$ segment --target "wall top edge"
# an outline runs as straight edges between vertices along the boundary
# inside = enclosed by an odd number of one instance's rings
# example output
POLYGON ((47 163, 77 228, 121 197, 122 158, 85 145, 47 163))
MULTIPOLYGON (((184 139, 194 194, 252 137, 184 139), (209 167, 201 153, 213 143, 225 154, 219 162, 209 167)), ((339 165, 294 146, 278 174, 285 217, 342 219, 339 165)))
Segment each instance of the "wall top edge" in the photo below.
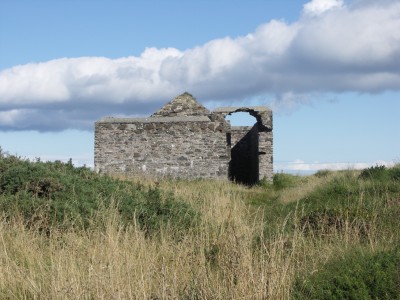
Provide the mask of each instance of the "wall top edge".
POLYGON ((107 123, 160 123, 183 122, 210 122, 209 118, 205 116, 183 116, 179 117, 159 117, 137 118, 121 118, 107 117, 103 118, 96 122, 96 124, 107 123))
POLYGON ((213 112, 218 113, 231 113, 239 111, 249 111, 251 110, 257 112, 269 112, 273 111, 269 108, 265 106, 244 106, 240 107, 221 107, 215 108, 213 112))

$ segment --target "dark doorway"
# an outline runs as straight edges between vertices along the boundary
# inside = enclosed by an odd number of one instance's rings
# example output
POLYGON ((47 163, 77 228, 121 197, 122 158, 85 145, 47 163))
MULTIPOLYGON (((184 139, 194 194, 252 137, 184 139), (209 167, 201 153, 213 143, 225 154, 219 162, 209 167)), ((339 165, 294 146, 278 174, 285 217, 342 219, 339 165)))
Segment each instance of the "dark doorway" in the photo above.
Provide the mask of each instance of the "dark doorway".
POLYGON ((259 153, 259 136, 257 123, 253 127, 248 126, 232 127, 230 139, 231 141, 231 159, 229 163, 229 179, 235 182, 247 185, 255 185, 259 180, 259 161, 258 157, 259 153))
POLYGON ((259 180, 265 178, 272 181, 272 114, 271 110, 263 106, 250 106, 248 107, 221 107, 214 110, 214 113, 225 118, 231 126, 230 131, 227 132, 227 151, 230 151, 231 157, 229 163, 229 179, 236 182, 248 185, 252 185, 259 182, 259 180), (242 116, 251 116, 247 122, 234 122, 234 117, 239 115, 242 116), (241 125, 239 126, 232 126, 233 125, 241 125))

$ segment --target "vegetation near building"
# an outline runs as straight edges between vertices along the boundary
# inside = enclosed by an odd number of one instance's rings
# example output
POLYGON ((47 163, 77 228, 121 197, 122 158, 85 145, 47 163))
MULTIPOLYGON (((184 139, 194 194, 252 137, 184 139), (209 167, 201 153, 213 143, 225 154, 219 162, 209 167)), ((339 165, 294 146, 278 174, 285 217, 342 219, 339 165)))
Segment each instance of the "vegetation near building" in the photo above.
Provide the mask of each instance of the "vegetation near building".
POLYGON ((337 172, 323 171, 304 177, 279 173, 274 175, 272 182, 263 181, 251 188, 221 180, 162 180, 154 181, 144 178, 113 177, 98 174, 84 167, 75 168, 72 163, 29 161, 5 153, 0 150, 0 299, 286 299, 398 299, 400 292, 400 165, 390 168, 378 166, 359 171, 350 170, 337 172))
POLYGON ((97 172, 118 174, 143 175, 155 177, 202 178, 216 178, 223 179, 228 178, 236 182, 252 185, 263 179, 272 180, 273 171, 272 128, 272 111, 265 107, 230 107, 218 108, 211 112, 199 103, 188 92, 178 96, 158 111, 148 118, 104 118, 95 123, 95 168, 97 172), (247 112, 256 118, 256 123, 252 126, 231 126, 229 122, 225 117, 236 112, 247 112))

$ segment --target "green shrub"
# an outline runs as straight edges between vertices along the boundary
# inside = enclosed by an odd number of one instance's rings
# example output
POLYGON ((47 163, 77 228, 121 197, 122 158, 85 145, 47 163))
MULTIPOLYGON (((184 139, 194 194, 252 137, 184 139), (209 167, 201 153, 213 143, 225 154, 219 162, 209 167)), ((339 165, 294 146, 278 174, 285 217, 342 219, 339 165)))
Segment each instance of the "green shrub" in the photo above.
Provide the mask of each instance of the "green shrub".
MULTIPOLYGON (((123 203, 121 213, 125 215, 130 212, 132 217, 135 212, 136 219, 141 229, 145 231, 147 235, 151 235, 157 232, 162 228, 167 228, 172 229, 172 233, 179 238, 182 232, 185 232, 194 226, 199 220, 199 215, 189 204, 175 200, 170 193, 164 197, 163 197, 159 189, 150 189, 147 193, 146 198, 135 205, 130 207, 123 203)), ((129 219, 129 216, 125 216, 125 219, 129 219)))
POLYGON ((380 185, 370 186, 362 183, 357 177, 347 171, 341 176, 335 177, 332 179, 319 185, 307 195, 300 199, 299 204, 307 209, 307 211, 312 211, 316 209, 335 208, 340 208, 355 209, 359 206, 360 198, 360 193, 362 190, 364 197, 365 205, 369 205, 370 201, 376 197, 380 191, 385 192, 386 188, 380 185))
POLYGON ((262 194, 255 195, 250 204, 262 206, 264 212, 265 234, 273 233, 277 224, 285 224, 285 230, 290 231, 295 228, 302 228, 311 234, 323 234, 330 232, 342 233, 345 226, 360 233, 360 238, 364 238, 371 228, 376 226, 389 232, 394 228, 397 228, 400 206, 394 205, 400 198, 400 182, 394 178, 400 173, 400 165, 393 168, 372 168, 378 170, 373 172, 385 172, 389 174, 388 180, 378 180, 362 179, 359 172, 348 170, 336 172, 334 176, 327 175, 327 180, 321 181, 311 190, 294 201, 286 201, 285 197, 287 190, 293 187, 299 187, 308 180, 315 180, 315 178, 303 177, 280 173, 274 176, 273 186, 268 186, 264 189, 262 194))
POLYGON ((275 173, 273 177, 273 187, 274 185, 275 189, 280 190, 291 187, 295 186, 295 184, 299 181, 298 176, 293 175, 284 173, 275 173))
POLYGON ((386 167, 383 165, 376 165, 363 170, 362 171, 359 178, 364 179, 385 180, 388 179, 388 173, 386 167))
POLYGON ((33 227, 39 222, 48 229, 53 226, 64 227, 72 226, 86 228, 92 223, 99 211, 117 206, 119 210, 120 221, 124 226, 136 221, 142 229, 150 235, 163 228, 171 227, 180 232, 184 232, 195 224, 199 217, 197 212, 188 204, 173 198, 171 195, 163 195, 159 188, 150 189, 134 183, 96 174, 86 167, 75 168, 71 162, 63 163, 59 161, 53 162, 32 162, 15 157, 6 155, 0 158, 0 211, 7 219, 19 214, 23 217, 28 225, 33 227))
POLYGON ((392 179, 398 181, 400 181, 400 164, 399 164, 397 165, 396 165, 392 168, 388 170, 389 176, 392 179))
POLYGON ((332 171, 328 170, 318 170, 314 175, 315 177, 322 178, 329 176, 331 173, 332 175, 332 171))
POLYGON ((374 255, 370 254, 364 254, 357 251, 346 255, 345 257, 332 260, 315 273, 305 278, 298 278, 294 286, 292 299, 387 299, 399 299, 400 291, 400 249, 391 251, 383 252, 374 255))

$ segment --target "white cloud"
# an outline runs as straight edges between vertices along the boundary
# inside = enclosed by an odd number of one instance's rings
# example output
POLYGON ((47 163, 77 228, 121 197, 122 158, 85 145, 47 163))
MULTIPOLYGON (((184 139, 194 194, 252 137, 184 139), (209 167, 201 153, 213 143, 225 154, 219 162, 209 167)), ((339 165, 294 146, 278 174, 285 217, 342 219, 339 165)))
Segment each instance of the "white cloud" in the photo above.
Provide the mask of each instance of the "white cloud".
POLYGON ((32 112, 31 110, 23 109, 13 109, 5 111, 0 111, 0 127, 3 126, 7 126, 14 127, 19 121, 23 121, 26 115, 28 115, 32 112))
POLYGON ((340 8, 344 7, 344 5, 343 0, 312 0, 304 5, 303 10, 305 14, 314 15, 319 15, 329 10, 335 9, 336 8, 340 8))
POLYGON ((45 62, 17 66, 0 71, 0 129, 62 130, 68 128, 92 129, 94 120, 109 114, 148 115, 179 93, 189 91, 202 101, 234 102, 267 95, 275 99, 274 108, 292 108, 301 103, 308 103, 309 96, 318 93, 351 91, 369 93, 382 92, 388 90, 400 91, 400 10, 400 3, 396 1, 361 1, 346 6, 340 0, 313 0, 304 6, 304 13, 297 22, 289 24, 282 21, 273 20, 258 27, 253 33, 235 38, 220 38, 189 50, 147 48, 141 55, 114 59, 99 57, 61 58, 45 62))
POLYGON ((298 108, 300 105, 309 104, 311 103, 311 98, 307 95, 300 94, 296 94, 292 92, 287 92, 277 96, 270 105, 270 108, 275 112, 280 112, 282 111, 291 112, 298 108))
POLYGON ((332 170, 336 171, 341 170, 358 170, 367 168, 378 165, 380 166, 383 165, 387 167, 395 166, 395 161, 383 161, 381 160, 373 162, 350 162, 352 163, 344 162, 338 162, 326 163, 316 162, 308 163, 302 160, 298 159, 292 162, 278 163, 274 164, 274 168, 275 172, 282 171, 292 173, 304 173, 315 172, 319 170, 332 170))

